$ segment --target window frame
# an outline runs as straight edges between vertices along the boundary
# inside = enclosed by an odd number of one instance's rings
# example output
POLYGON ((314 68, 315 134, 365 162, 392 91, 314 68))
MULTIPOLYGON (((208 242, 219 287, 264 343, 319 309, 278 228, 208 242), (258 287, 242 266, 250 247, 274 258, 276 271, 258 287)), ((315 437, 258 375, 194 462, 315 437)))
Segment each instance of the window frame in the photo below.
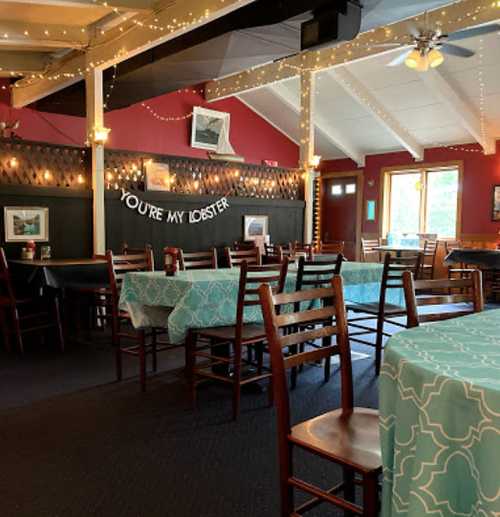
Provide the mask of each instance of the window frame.
POLYGON ((462 206, 463 184, 463 161, 449 161, 451 162, 427 163, 381 168, 381 201, 380 205, 381 215, 381 234, 384 239, 390 230, 391 196, 392 176, 399 174, 404 174, 415 173, 420 174, 422 185, 420 204, 420 216, 419 233, 426 233, 427 213, 427 192, 428 174, 453 169, 458 171, 457 213, 456 226, 456 236, 442 236, 441 239, 460 239, 462 228, 462 206))

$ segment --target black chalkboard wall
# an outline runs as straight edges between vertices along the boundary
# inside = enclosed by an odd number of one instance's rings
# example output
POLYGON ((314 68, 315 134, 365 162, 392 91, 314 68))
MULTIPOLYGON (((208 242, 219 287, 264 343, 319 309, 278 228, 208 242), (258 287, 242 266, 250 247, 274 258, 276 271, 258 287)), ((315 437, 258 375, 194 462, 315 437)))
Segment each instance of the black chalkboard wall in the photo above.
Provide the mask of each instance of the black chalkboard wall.
MULTIPOLYGON (((120 200, 120 194, 116 192, 106 192, 106 221, 107 243, 111 249, 120 249, 124 241, 132 248, 141 247, 146 243, 150 243, 156 251, 156 261, 160 260, 163 247, 168 246, 179 247, 188 251, 197 251, 207 249, 214 246, 220 248, 243 239, 243 215, 268 215, 270 236, 273 242, 284 243, 294 240, 302 240, 304 205, 304 201, 294 201, 248 198, 228 198, 230 208, 212 220, 196 224, 169 224, 165 222, 152 221, 127 208, 120 200)), ((218 200, 218 197, 204 196, 192 196, 163 193, 138 192, 139 198, 167 210, 187 211, 204 207, 218 200)))
MULTIPOLYGON (((121 202, 119 193, 110 191, 106 193, 106 219, 107 247, 118 252, 125 241, 132 247, 141 247, 147 243, 152 244, 156 252, 156 259, 161 262, 161 251, 166 245, 180 247, 188 251, 203 250, 213 246, 223 247, 243 238, 243 215, 269 215, 270 234, 273 242, 285 243, 296 239, 301 240, 303 224, 304 202, 247 198, 229 198, 230 208, 215 219, 197 224, 170 224, 150 220, 125 207, 121 202)), ((2 243, 9 258, 19 258, 21 245, 5 243, 3 213, 3 206, 48 206, 50 223, 49 235, 53 256, 57 258, 69 258, 90 257, 92 253, 92 200, 90 191, 26 186, 0 186, 0 211, 2 243)), ((216 201, 219 197, 203 196, 192 196, 163 193, 138 192, 139 198, 168 210, 182 210, 187 211, 203 207, 216 201)))

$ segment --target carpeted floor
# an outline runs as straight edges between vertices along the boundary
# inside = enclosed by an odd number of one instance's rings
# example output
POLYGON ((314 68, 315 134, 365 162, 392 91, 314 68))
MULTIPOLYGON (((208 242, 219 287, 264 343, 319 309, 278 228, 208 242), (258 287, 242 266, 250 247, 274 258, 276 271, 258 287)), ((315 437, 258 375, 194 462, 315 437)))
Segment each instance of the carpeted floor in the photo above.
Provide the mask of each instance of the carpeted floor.
MULTIPOLYGON (((190 409, 184 380, 179 371, 164 372, 151 380, 146 395, 139 394, 137 379, 118 384, 110 382, 113 378, 113 363, 108 348, 98 345, 93 348, 73 347, 66 354, 63 371, 60 356, 33 352, 31 356, 2 367, 0 426, 0 516, 5 517, 166 517, 246 517, 279 515, 278 477, 274 410, 266 407, 266 394, 244 394, 242 416, 236 424, 231 421, 230 392, 216 386, 207 386, 200 389, 199 408, 195 413, 190 409), (24 393, 18 397, 8 395, 9 388, 26 383, 24 393), (93 388, 81 389, 90 380, 102 385, 93 388), (30 386, 39 385, 40 397, 30 386)), ((305 371, 293 396, 294 417, 300 420, 339 406, 339 375, 334 375, 328 386, 322 383, 322 369, 312 366, 305 371)), ((371 357, 354 361, 357 404, 377 407, 377 386, 371 357)), ((307 456, 307 472, 297 469, 311 480, 329 487, 338 480, 339 470, 325 462, 307 456)), ((325 506, 309 515, 342 515, 325 506)))

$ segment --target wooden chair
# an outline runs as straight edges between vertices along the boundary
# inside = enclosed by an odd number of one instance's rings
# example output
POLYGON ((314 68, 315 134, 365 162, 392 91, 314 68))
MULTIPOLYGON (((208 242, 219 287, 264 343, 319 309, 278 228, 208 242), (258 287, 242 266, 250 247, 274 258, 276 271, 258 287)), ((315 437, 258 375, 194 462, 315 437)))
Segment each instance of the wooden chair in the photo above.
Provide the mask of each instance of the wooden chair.
POLYGON ((181 248, 180 253, 179 262, 180 270, 205 269, 217 269, 217 253, 215 248, 212 248, 210 251, 187 253, 185 253, 181 248))
POLYGON ((235 241, 233 245, 233 249, 236 251, 246 251, 255 249, 257 247, 255 241, 235 241))
MULTIPOLYGON (((476 268, 470 267, 463 263, 453 264, 448 266, 448 279, 459 278, 469 278, 472 272, 476 268)), ((464 249, 464 244, 459 241, 445 241, 445 252, 447 257, 454 249, 464 249)))
MULTIPOLYGON (((188 369, 190 380, 193 405, 196 406, 196 394, 198 384, 209 379, 220 381, 231 386, 233 393, 233 420, 238 418, 240 411, 241 387, 247 384, 270 378, 270 371, 263 366, 263 346, 266 338, 264 327, 259 324, 244 324, 245 308, 254 308, 260 305, 257 288, 262 282, 270 283, 275 293, 283 292, 288 266, 286 259, 282 264, 268 265, 249 265, 245 260, 241 265, 235 325, 222 327, 199 329, 192 329, 189 334, 187 345, 188 369), (255 348, 257 359, 257 365, 251 364, 251 354, 244 361, 243 354, 244 349, 255 348), (244 376, 242 371, 244 366, 255 366, 256 370, 244 376), (209 340, 209 345, 197 343, 200 338, 209 340), (199 364, 198 358, 205 362, 199 364)), ((269 393, 272 401, 272 391, 270 386, 269 393)))
POLYGON ((10 339, 12 335, 19 351, 24 354, 24 346, 23 335, 30 333, 40 333, 49 329, 54 329, 61 352, 65 347, 61 321, 58 297, 55 295, 51 297, 45 296, 16 296, 9 268, 4 249, 0 247, 0 322, 6 351, 11 351, 10 339))
POLYGON ((153 263, 152 250, 150 249, 140 254, 114 255, 112 251, 107 251, 106 256, 107 261, 111 298, 112 322, 112 341, 115 348, 117 380, 122 380, 122 354, 130 355, 139 358, 141 391, 146 391, 146 355, 152 355, 152 371, 157 372, 157 352, 168 350, 176 347, 163 343, 159 345, 157 338, 159 334, 164 334, 165 330, 156 328, 127 331, 121 329, 124 323, 132 324, 129 312, 119 309, 119 301, 122 282, 127 273, 153 271, 153 263), (122 344, 123 338, 136 343, 128 346, 122 344))
POLYGON ((422 263, 421 265, 420 278, 425 279, 433 279, 434 277, 437 254, 439 247, 439 240, 425 240, 424 245, 424 249, 422 263))
POLYGON ((363 314, 359 317, 349 318, 349 326, 359 330, 349 333, 352 341, 375 347, 375 364, 376 374, 379 375, 381 366, 383 343, 383 336, 388 337, 392 335, 384 331, 385 322, 398 327, 406 328, 406 325, 394 319, 406 316, 406 308, 386 302, 388 291, 392 289, 403 289, 402 273, 407 270, 413 273, 417 278, 421 269, 422 253, 415 256, 393 257, 388 252, 385 256, 379 301, 371 303, 348 303, 347 309, 355 314, 363 314), (356 336, 376 333, 376 344, 356 336), (376 319, 376 329, 359 323, 376 319))
POLYGON ((282 262, 284 258, 284 253, 283 248, 279 245, 267 245, 267 243, 264 247, 265 252, 264 257, 265 263, 270 264, 278 264, 282 262))
POLYGON ((227 264, 231 268, 235 267, 239 267, 245 262, 250 265, 250 264, 257 265, 261 265, 261 257, 260 250, 255 247, 251 249, 247 250, 236 251, 226 247, 224 252, 227 264))
POLYGON ((471 271, 471 276, 466 279, 414 280, 412 273, 408 271, 403 272, 403 279, 407 316, 407 324, 408 328, 416 327, 425 322, 431 322, 454 318, 482 311, 484 310, 484 302, 482 282, 482 275, 479 270, 471 271), (418 307, 425 306, 431 306, 436 307, 444 305, 448 306, 455 304, 471 304, 470 308, 461 310, 449 311, 442 311, 426 312, 422 314, 418 314, 418 307), (434 293, 431 295, 425 294, 419 295, 421 291, 434 293), (454 290, 459 290, 459 293, 452 294, 454 290))
POLYGON ((150 250, 151 251, 152 263, 152 270, 156 269, 155 268, 154 257, 154 251, 152 245, 148 244, 145 244, 143 248, 133 248, 129 246, 125 241, 122 246, 122 254, 125 255, 139 255, 145 253, 145 252, 149 254, 150 250))
MULTIPOLYGON (((344 261, 344 256, 340 253, 335 261, 311 261, 307 260, 303 257, 300 258, 297 272, 296 289, 298 291, 305 289, 318 289, 324 287, 330 287, 332 280, 335 275, 340 275, 342 265, 344 261)), ((325 361, 324 368, 324 376, 325 382, 329 382, 331 367, 330 361, 325 361)), ((296 386, 297 374, 300 369, 294 368, 291 371, 291 385, 293 389, 296 386)), ((303 343, 300 349, 300 353, 304 352, 305 343, 303 343)), ((318 347, 313 340, 309 345, 313 347, 318 347)), ((314 324, 311 324, 311 328, 323 322, 319 321, 314 324)), ((328 340, 321 346, 329 346, 328 340)), ((295 307, 296 313, 300 310, 299 306, 295 307)))
POLYGON ((292 251, 293 255, 295 255, 298 253, 305 253, 308 260, 313 260, 314 256, 314 248, 315 250, 314 244, 306 244, 300 243, 297 241, 295 241, 289 244, 291 245, 289 246, 292 251))
POLYGON ((363 262, 381 262, 381 252, 376 249, 382 245, 381 239, 365 239, 361 238, 362 252, 362 258, 363 262))
POLYGON ((274 399, 277 410, 279 464, 280 470, 281 517, 297 517, 323 503, 329 503, 357 515, 376 517, 379 508, 378 491, 378 481, 382 468, 380 448, 378 411, 354 407, 352 367, 341 276, 335 276, 329 288, 310 289, 288 294, 274 294, 268 285, 262 285, 259 289, 268 343, 270 349, 274 391, 274 399), (341 408, 304 421, 292 426, 286 369, 293 368, 305 363, 324 359, 328 362, 334 354, 340 356, 341 398, 341 408), (327 491, 301 479, 294 475, 293 454, 295 447, 333 462, 343 469, 343 482, 327 491), (300 354, 286 355, 286 349, 314 340, 326 338, 330 340, 329 346, 306 351, 300 354), (320 302, 316 309, 290 313, 279 309, 285 305, 299 306, 303 304, 310 305, 316 301, 320 302), (354 502, 355 476, 360 476, 363 489, 363 509, 354 502), (313 498, 295 508, 294 502, 295 489, 310 494, 313 498), (324 326, 310 329, 309 325, 317 321, 324 321, 324 326), (287 328, 295 328, 295 333, 283 333, 287 328), (331 343, 334 336, 337 343, 331 343))
POLYGON ((343 241, 338 241, 325 243, 325 242, 320 241, 319 246, 319 254, 344 254, 345 242, 343 241))

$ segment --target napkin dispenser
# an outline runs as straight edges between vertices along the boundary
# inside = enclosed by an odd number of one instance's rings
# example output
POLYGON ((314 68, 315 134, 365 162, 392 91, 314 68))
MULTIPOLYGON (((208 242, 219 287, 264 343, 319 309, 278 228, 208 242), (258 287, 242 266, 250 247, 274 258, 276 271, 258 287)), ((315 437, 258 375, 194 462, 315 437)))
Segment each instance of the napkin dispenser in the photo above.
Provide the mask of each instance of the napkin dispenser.
POLYGON ((165 262, 164 266, 166 275, 169 276, 175 276, 179 267, 177 267, 179 255, 179 249, 171 247, 164 248, 164 258, 165 262))

